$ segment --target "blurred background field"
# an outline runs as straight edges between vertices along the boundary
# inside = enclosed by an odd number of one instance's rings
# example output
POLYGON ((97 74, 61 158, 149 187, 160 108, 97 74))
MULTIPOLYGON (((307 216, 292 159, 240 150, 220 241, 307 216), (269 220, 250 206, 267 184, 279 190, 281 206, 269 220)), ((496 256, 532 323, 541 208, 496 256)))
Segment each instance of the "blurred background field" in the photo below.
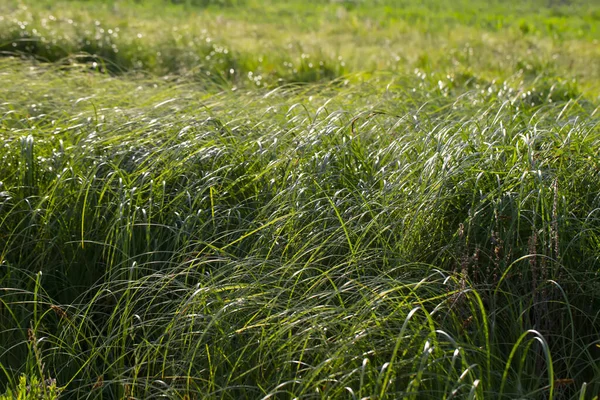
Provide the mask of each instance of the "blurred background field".
POLYGON ((192 399, 596 399, 600 391, 600 128, 600 3, 596 1, 284 1, 267 0, 11 1, 0 3, 0 392, 5 398, 192 399))
POLYGON ((348 73, 382 70, 406 73, 416 68, 440 75, 476 76, 489 80, 521 74, 530 77, 542 75, 578 80, 597 89, 600 55, 600 12, 596 1, 529 0, 520 2, 463 0, 448 2, 433 0, 417 2, 399 0, 361 1, 322 1, 182 0, 178 2, 159 0, 121 1, 41 1, 23 3, 8 1, 0 7, 0 51, 4 54, 29 54, 40 60, 67 63, 82 63, 98 57, 98 67, 117 73, 132 71, 191 76, 201 80, 242 84, 268 85, 282 83, 332 80, 348 73))

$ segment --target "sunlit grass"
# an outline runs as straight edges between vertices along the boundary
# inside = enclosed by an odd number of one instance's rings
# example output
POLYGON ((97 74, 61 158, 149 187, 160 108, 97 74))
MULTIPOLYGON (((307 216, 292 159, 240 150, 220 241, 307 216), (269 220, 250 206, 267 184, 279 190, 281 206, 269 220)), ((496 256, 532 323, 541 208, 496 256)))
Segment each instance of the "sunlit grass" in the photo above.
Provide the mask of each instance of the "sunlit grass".
POLYGON ((41 68, 6 60, 1 71, 13 78, 2 90, 1 209, 3 288, 2 370, 9 382, 21 374, 55 379, 66 394, 120 398, 124 396, 181 398, 186 395, 214 398, 313 397, 491 397, 502 394, 509 397, 575 396, 586 381, 588 393, 598 390, 597 252, 598 226, 594 214, 600 185, 595 154, 599 139, 597 105, 582 97, 533 96, 540 88, 488 83, 478 89, 459 86, 443 91, 435 78, 375 76, 369 84, 340 84, 258 91, 226 91, 208 96, 192 82, 178 84, 41 68))
POLYGON ((213 1, 188 0, 180 2, 10 2, 0 7, 0 48, 0 221, 0 391, 8 399, 19 395, 72 398, 273 399, 285 398, 592 399, 600 392, 600 221, 597 216, 600 205, 600 108, 598 92, 596 8, 586 2, 543 7, 535 0, 510 7, 494 1, 481 10, 477 2, 455 2, 460 12, 441 2, 315 2, 311 8, 297 2, 213 1))
POLYGON ((127 71, 142 71, 160 75, 183 74, 203 82, 252 87, 280 85, 289 83, 330 81, 348 73, 381 70, 405 73, 417 68, 425 72, 446 75, 476 74, 487 79, 505 79, 520 73, 525 80, 543 74, 555 79, 576 80, 591 90, 597 90, 600 34, 598 27, 600 10, 591 3, 579 2, 566 6, 533 0, 508 5, 503 2, 484 3, 463 1, 446 4, 438 1, 420 3, 383 0, 369 5, 359 1, 315 1, 308 7, 302 2, 282 2, 246 1, 241 8, 217 2, 208 7, 188 2, 146 1, 142 3, 117 1, 105 2, 19 2, 11 0, 0 7, 0 53, 32 56, 41 61, 82 64, 95 69, 119 73, 127 71))

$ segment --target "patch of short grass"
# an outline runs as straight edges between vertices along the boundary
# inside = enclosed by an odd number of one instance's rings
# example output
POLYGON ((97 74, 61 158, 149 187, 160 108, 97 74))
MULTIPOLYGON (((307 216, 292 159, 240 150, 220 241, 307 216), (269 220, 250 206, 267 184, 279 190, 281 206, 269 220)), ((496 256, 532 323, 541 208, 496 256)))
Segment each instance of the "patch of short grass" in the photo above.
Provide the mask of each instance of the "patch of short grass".
POLYGON ((61 64, 78 64, 115 74, 134 71, 159 75, 186 75, 199 81, 239 87, 276 86, 290 83, 331 81, 350 73, 381 71, 411 73, 416 67, 424 72, 444 75, 476 74, 491 79, 505 80, 519 73, 527 80, 542 74, 567 80, 576 80, 592 93, 597 92, 599 52, 598 6, 592 2, 570 1, 568 7, 561 2, 530 0, 518 3, 465 1, 446 3, 437 1, 415 2, 382 1, 366 3, 362 1, 313 1, 308 8, 302 1, 184 2, 149 0, 142 2, 108 1, 10 1, 0 7, 0 54, 18 55, 61 64))

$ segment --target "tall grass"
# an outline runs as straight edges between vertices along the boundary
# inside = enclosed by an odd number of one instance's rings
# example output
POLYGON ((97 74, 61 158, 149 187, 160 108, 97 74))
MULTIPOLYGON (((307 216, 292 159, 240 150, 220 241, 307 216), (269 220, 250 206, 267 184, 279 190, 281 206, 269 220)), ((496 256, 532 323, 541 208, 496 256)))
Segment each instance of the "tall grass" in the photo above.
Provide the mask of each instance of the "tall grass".
POLYGON ((519 75, 502 83, 418 73, 406 77, 378 73, 365 84, 355 75, 329 84, 258 90, 206 88, 206 83, 134 77, 123 79, 87 71, 42 67, 8 59, 1 61, 0 72, 11 77, 0 92, 2 141, 0 148, 0 300, 0 372, 9 386, 16 387, 20 373, 44 382, 54 378, 64 397, 121 398, 436 398, 580 398, 600 392, 598 296, 598 149, 600 136, 597 101, 581 95, 571 83, 550 84, 542 78, 523 84, 519 75))

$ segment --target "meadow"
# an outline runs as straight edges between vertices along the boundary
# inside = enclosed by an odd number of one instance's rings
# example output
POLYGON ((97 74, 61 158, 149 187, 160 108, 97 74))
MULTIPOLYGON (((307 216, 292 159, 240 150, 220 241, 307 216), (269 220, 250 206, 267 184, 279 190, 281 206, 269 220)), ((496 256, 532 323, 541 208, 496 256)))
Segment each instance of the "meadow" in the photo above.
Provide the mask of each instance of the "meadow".
POLYGON ((596 0, 452 1, 350 0, 137 0, 7 0, 0 5, 0 399, 573 399, 597 399, 600 394, 600 5, 596 0))

